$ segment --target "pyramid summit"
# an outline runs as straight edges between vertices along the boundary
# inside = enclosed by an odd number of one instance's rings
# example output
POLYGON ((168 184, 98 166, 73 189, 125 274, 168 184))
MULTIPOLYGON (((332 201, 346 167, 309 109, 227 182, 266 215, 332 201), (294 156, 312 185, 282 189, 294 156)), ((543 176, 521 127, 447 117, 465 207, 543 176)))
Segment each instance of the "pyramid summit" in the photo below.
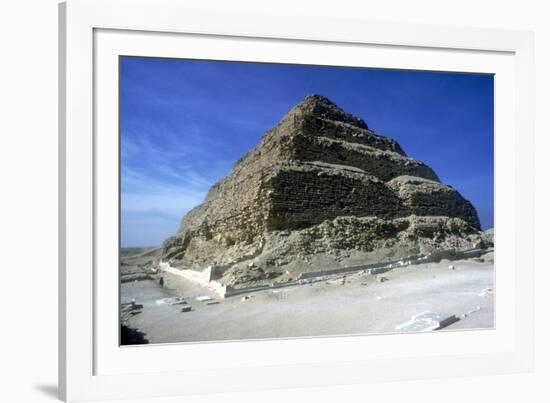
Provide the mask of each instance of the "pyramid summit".
POLYGON ((360 128, 368 130, 368 126, 364 120, 356 117, 346 112, 340 108, 333 102, 324 96, 316 94, 312 94, 305 97, 295 108, 295 109, 305 113, 309 113, 314 115, 321 116, 346 123, 360 128))
POLYGON ((256 281, 290 275, 297 270, 314 270, 411 254, 450 246, 455 247, 469 245, 479 239, 480 224, 474 207, 453 188, 442 183, 436 173, 424 163, 410 158, 395 140, 372 131, 364 120, 347 113, 325 97, 315 94, 306 97, 286 114, 277 125, 265 133, 257 145, 238 160, 228 175, 211 187, 202 203, 183 216, 177 235, 166 240, 163 246, 162 259, 183 267, 200 269, 209 266, 225 267, 227 283, 256 281), (260 270, 247 270, 250 265, 260 270))

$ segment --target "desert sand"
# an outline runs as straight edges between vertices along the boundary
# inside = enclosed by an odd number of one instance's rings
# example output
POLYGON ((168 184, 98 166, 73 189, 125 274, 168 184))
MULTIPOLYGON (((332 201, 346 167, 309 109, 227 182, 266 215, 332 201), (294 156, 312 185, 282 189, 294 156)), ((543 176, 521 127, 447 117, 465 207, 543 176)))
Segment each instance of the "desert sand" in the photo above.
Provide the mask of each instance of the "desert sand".
POLYGON ((160 275, 153 275, 148 279, 126 281, 121 284, 121 302, 123 306, 133 300, 138 307, 132 315, 123 315, 123 323, 141 334, 147 343, 170 343, 296 337, 363 334, 380 334, 400 332, 395 328, 422 312, 429 311, 444 318, 454 315, 459 320, 438 331, 450 331, 464 329, 489 329, 494 327, 494 265, 491 260, 474 259, 406 266, 378 275, 356 273, 327 281, 267 290, 220 299, 209 290, 172 274, 162 273, 163 287, 159 283, 160 275), (159 303, 161 299, 180 297, 186 304, 159 303), (209 296, 212 300, 198 301, 199 296, 209 296), (191 306, 191 311, 182 312, 182 306, 191 306))

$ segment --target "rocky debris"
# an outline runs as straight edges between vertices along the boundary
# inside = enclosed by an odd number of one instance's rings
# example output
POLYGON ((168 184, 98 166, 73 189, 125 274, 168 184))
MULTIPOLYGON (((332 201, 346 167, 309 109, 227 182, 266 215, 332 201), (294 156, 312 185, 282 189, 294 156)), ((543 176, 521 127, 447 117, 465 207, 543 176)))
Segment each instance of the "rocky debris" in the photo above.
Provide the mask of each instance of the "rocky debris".
POLYGON ((365 121, 344 111, 326 98, 318 95, 310 95, 295 107, 273 128, 266 133, 258 144, 238 161, 228 175, 212 186, 203 202, 184 216, 177 235, 165 240, 160 257, 175 266, 198 269, 211 265, 224 268, 219 271, 222 283, 230 285, 251 285, 275 279, 280 282, 292 281, 297 273, 327 267, 339 267, 363 261, 379 262, 389 259, 450 248, 464 249, 474 244, 489 244, 489 236, 481 234, 477 214, 472 205, 453 188, 441 183, 435 172, 426 165, 409 157, 395 140, 378 134, 371 130, 365 121))
POLYGON ((128 319, 132 316, 134 316, 141 313, 143 308, 143 304, 138 304, 134 301, 129 302, 131 303, 125 303, 121 304, 121 315, 122 321, 124 321, 128 319))
POLYGON ((180 297, 169 297, 156 300, 155 303, 158 305, 183 305, 187 303, 184 297, 182 296, 178 296, 180 297))
POLYGON ((491 288, 484 288, 478 295, 478 296, 483 297, 488 297, 493 295, 493 289, 491 288))
POLYGON ((422 332, 438 330, 448 326, 461 319, 455 315, 445 316, 427 311, 418 314, 413 316, 410 320, 399 325, 394 328, 398 331, 407 332, 422 332))
POLYGON ((308 271, 333 270, 340 267, 344 270, 348 267, 363 265, 367 262, 374 262, 381 266, 369 271, 372 275, 382 273, 398 266, 385 267, 383 262, 401 256, 401 266, 409 264, 414 256, 428 256, 430 261, 438 261, 444 258, 453 259, 466 257, 460 251, 469 247, 478 236, 467 223, 459 219, 450 219, 446 217, 422 217, 412 216, 393 220, 385 220, 372 217, 340 217, 300 231, 284 232, 272 232, 261 255, 254 259, 261 262, 262 267, 267 266, 281 256, 294 256, 294 260, 286 263, 284 273, 279 266, 266 275, 257 269, 248 268, 246 262, 235 265, 225 272, 222 278, 223 283, 235 286, 248 283, 258 283, 267 278, 276 279, 281 282, 291 278, 293 273, 300 273, 302 279, 308 271))
POLYGON ((483 241, 486 245, 486 247, 494 247, 494 229, 492 228, 482 232, 481 235, 483 241))
POLYGON ((124 274, 120 276, 120 279, 121 283, 146 280, 153 280, 152 276, 146 273, 127 273, 129 274, 124 274))
POLYGON ((137 303, 134 299, 128 303, 122 303, 120 307, 121 332, 120 335, 121 339, 120 341, 122 345, 137 344, 146 344, 150 342, 145 338, 145 333, 141 332, 134 328, 128 325, 130 318, 141 313, 142 313, 143 305, 137 303))
POLYGON ((236 285, 247 283, 252 283, 260 281, 273 279, 281 276, 282 272, 275 270, 270 270, 266 272, 264 269, 255 265, 251 266, 243 263, 235 265, 225 272, 223 279, 225 284, 236 285))
POLYGON ((478 306, 461 315, 460 316, 461 320, 462 319, 466 318, 470 316, 474 313, 478 312, 482 309, 480 308, 482 307, 478 306))

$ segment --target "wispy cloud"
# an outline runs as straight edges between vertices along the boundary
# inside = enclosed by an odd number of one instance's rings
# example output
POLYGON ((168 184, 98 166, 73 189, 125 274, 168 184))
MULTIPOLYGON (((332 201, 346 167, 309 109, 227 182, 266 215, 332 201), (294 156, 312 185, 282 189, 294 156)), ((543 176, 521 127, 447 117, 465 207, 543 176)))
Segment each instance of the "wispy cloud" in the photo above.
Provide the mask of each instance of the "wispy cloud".
POLYGON ((156 211, 168 214, 181 214, 200 203, 203 199, 211 183, 201 179, 201 182, 197 182, 193 176, 190 180, 182 180, 180 185, 159 179, 159 176, 152 172, 146 174, 138 172, 130 168, 124 168, 122 178, 122 201, 121 206, 123 211, 134 212, 149 212, 156 211))
POLYGON ((121 211, 123 223, 122 244, 127 246, 140 245, 159 245, 163 239, 175 233, 178 224, 184 214, 194 207, 201 203, 211 183, 202 178, 197 173, 191 173, 187 177, 185 172, 180 173, 168 166, 162 166, 155 169, 144 169, 140 171, 123 165, 121 181, 121 211), (174 176, 178 176, 178 181, 168 180, 174 176), (163 171, 162 175, 157 172, 163 171))
POLYGON ((144 135, 124 136, 121 145, 122 162, 121 167, 121 212, 126 230, 122 232, 123 244, 158 244, 166 237, 173 234, 182 216, 188 211, 202 202, 207 191, 214 181, 220 178, 212 171, 199 172, 190 155, 196 155, 198 151, 182 144, 175 137, 163 136, 160 142, 152 141, 150 136, 144 135))

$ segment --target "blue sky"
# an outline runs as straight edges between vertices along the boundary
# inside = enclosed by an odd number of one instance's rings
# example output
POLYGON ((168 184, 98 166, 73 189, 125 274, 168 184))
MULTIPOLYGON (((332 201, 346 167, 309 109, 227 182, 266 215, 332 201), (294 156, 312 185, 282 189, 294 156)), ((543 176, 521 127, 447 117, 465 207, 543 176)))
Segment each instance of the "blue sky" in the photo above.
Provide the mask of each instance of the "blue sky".
POLYGON ((360 117, 376 132, 396 139, 410 156, 426 163, 434 169, 443 182, 453 186, 476 206, 483 228, 492 228, 493 221, 493 77, 488 75, 329 67, 123 57, 120 62, 121 192, 121 246, 155 246, 176 232, 181 218, 187 211, 201 202, 210 185, 228 173, 236 160, 257 143, 265 131, 272 127, 296 104, 308 94, 317 93, 328 97, 343 109, 360 117))

